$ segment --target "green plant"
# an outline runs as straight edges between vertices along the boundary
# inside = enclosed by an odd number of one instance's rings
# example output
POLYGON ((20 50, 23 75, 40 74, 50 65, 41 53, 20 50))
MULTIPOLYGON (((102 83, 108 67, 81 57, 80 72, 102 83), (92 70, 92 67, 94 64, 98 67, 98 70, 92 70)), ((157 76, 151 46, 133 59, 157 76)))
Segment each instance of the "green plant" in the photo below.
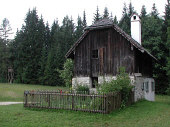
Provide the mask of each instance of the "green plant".
POLYGON ((90 108, 97 110, 104 110, 104 106, 102 106, 103 104, 103 99, 101 98, 94 98, 96 99, 93 98, 90 103, 90 108))
POLYGON ((76 92, 80 94, 83 93, 87 93, 87 95, 90 91, 88 86, 86 85, 77 85, 76 90, 76 92))
POLYGON ((58 70, 59 74, 60 72, 60 77, 64 80, 65 84, 67 87, 71 87, 72 82, 73 70, 73 61, 71 59, 67 59, 65 63, 64 64, 64 69, 62 70, 58 70))
POLYGON ((104 80, 105 81, 101 84, 99 84, 98 92, 101 93, 108 93, 113 92, 113 93, 117 92, 121 92, 122 96, 122 106, 123 108, 126 104, 128 100, 129 94, 133 87, 131 84, 130 78, 129 77, 127 73, 125 73, 125 68, 123 67, 122 66, 119 70, 119 75, 118 73, 117 77, 115 81, 114 79, 108 82, 104 80))
POLYGON ((167 87, 166 94, 169 95, 170 95, 170 86, 168 89, 167 87))

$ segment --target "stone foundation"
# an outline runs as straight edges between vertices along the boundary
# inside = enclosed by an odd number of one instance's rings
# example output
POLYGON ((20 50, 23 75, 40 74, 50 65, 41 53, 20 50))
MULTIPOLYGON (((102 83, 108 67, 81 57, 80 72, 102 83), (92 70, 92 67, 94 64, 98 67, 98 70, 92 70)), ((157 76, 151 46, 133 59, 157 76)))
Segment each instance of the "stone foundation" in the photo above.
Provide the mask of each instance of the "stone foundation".
POLYGON ((72 88, 74 88, 78 85, 87 85, 90 89, 91 87, 91 78, 89 77, 76 77, 72 79, 72 88))
MULTIPOLYGON (((145 99, 149 101, 154 101, 155 99, 155 90, 153 90, 152 89, 152 82, 155 84, 155 82, 153 78, 149 78, 140 76, 141 77, 135 77, 135 101, 137 101, 141 99, 145 99), (148 82, 148 92, 146 89, 146 82, 148 82)), ((155 87, 154 85, 154 89, 155 89, 155 87)))
POLYGON ((144 90, 143 92, 142 87, 144 79, 143 77, 136 77, 135 83, 134 87, 135 85, 134 89, 135 93, 135 101, 137 101, 143 99, 144 99, 144 90))
MULTIPOLYGON (((131 80, 131 84, 134 86, 135 96, 135 101, 142 100, 140 99, 145 99, 150 101, 154 101, 155 97, 155 91, 150 90, 152 89, 152 82, 154 82, 154 79, 153 78, 149 78, 143 77, 141 75, 139 76, 129 76, 131 80), (146 82, 148 82, 149 91, 147 93, 146 90, 142 87, 144 87, 146 86, 142 84, 146 82)), ((85 85, 89 87, 91 92, 96 92, 96 89, 94 88, 92 88, 92 82, 91 77, 74 77, 72 80, 72 87, 73 89, 76 88, 77 85, 85 85)), ((115 81, 116 77, 117 76, 99 76, 98 79, 98 83, 100 84, 104 82, 104 81, 108 81, 107 82, 112 80, 113 78, 115 81)))

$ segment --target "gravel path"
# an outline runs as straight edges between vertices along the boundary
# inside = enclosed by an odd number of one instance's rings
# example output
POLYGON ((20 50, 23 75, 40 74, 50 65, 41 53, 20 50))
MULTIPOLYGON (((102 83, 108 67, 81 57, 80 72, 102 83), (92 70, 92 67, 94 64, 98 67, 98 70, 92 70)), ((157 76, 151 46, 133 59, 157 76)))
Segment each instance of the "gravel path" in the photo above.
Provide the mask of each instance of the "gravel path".
POLYGON ((24 102, 0 102, 0 105, 5 105, 18 104, 22 104, 24 102))

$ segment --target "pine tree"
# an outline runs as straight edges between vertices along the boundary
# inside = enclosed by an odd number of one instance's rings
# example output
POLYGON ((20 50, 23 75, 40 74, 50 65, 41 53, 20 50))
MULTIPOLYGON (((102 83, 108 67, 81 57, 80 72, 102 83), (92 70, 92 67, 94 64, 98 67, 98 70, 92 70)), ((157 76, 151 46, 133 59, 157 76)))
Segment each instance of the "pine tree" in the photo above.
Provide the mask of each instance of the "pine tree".
POLYGON ((37 43, 36 45, 37 41, 37 39, 36 41, 38 34, 38 19, 37 10, 34 8, 33 10, 28 12, 25 20, 25 24, 26 24, 24 28, 24 32, 25 36, 24 44, 23 44, 26 49, 26 53, 24 54, 25 60, 24 59, 25 64, 24 65, 22 77, 23 77, 23 82, 26 83, 34 83, 32 84, 36 83, 36 77, 37 79, 36 73, 37 67, 36 69, 37 65, 37 60, 35 58, 37 52, 36 51, 37 43))
POLYGON ((170 18, 168 21, 167 36, 168 34, 167 38, 167 42, 166 45, 168 48, 168 52, 167 61, 166 70, 168 78, 168 82, 169 80, 168 85, 169 83, 169 89, 170 87, 170 18))
POLYGON ((94 15, 93 23, 94 23, 99 20, 101 19, 99 12, 99 9, 97 5, 96 13, 94 15))
MULTIPOLYGON (((162 24, 163 22, 161 18, 159 18, 158 13, 158 12, 152 10, 149 16, 143 17, 144 19, 144 24, 142 24, 142 28, 144 28, 143 32, 142 33, 142 43, 145 48, 150 51, 152 55, 153 55, 157 58, 159 62, 154 61, 153 67, 153 71, 154 77, 156 81, 156 92, 164 94, 167 87, 167 82, 166 72, 164 68, 165 68, 166 62, 166 55, 164 54, 165 52, 165 44, 161 39, 162 31, 162 24), (152 13, 155 12, 157 13, 152 13)), ((157 10, 155 6, 154 10, 157 10)))
POLYGON ((43 82, 45 85, 55 85, 55 84, 52 80, 53 75, 54 77, 53 72, 54 68, 53 67, 53 62, 54 58, 52 57, 54 56, 53 52, 54 54, 53 50, 50 50, 50 52, 48 54, 47 62, 45 68, 43 82))
POLYGON ((24 57, 26 53, 25 51, 27 50, 23 44, 24 44, 25 36, 24 38, 23 26, 22 28, 19 32, 18 29, 14 40, 11 44, 10 52, 13 66, 14 72, 14 79, 16 83, 23 83, 22 78, 23 70, 25 63, 25 57, 24 57), (24 49, 24 53, 23 51, 24 49))
POLYGON ((6 41, 4 39, 0 38, 0 82, 7 82, 7 75, 8 63, 9 65, 8 60, 9 59, 8 52, 8 48, 6 44, 6 41))
MULTIPOLYGON (((167 35, 168 37, 167 32, 168 24, 168 20, 170 20, 170 5, 168 2, 166 6, 165 4, 165 10, 164 15, 165 13, 164 18, 162 29, 162 40, 163 42, 167 42, 167 35)), ((167 52, 168 52, 168 51, 167 50, 167 52)))
POLYGON ((83 28, 84 30, 87 26, 86 15, 85 11, 84 10, 83 15, 83 28))
POLYGON ((129 4, 128 14, 129 18, 134 12, 134 6, 133 8, 131 1, 129 4))
POLYGON ((82 35, 83 31, 83 23, 81 19, 82 18, 78 16, 77 20, 77 24, 75 32, 74 31, 75 36, 75 40, 76 42, 81 35, 82 35))
POLYGON ((168 80, 168 83, 169 89, 167 89, 167 93, 169 90, 169 95, 170 93, 170 6, 169 1, 166 2, 168 2, 166 6, 165 7, 165 11, 164 22, 163 27, 164 29, 162 29, 164 33, 165 32, 167 33, 162 35, 164 36, 162 36, 163 40, 167 42, 166 44, 167 50, 168 51, 164 54, 167 54, 167 60, 166 58, 167 61, 166 68, 165 68, 168 80), (166 29, 167 27, 167 30, 164 30, 166 29), (167 39, 164 38, 168 37, 167 38, 167 39))
POLYGON ((143 5, 141 11, 141 18, 145 18, 147 14, 145 5, 143 5))
POLYGON ((151 13, 151 16, 155 16, 153 17, 157 18, 159 14, 155 4, 154 2, 151 13))
POLYGON ((72 18, 71 19, 67 16, 65 17, 64 17, 63 21, 63 25, 61 27, 61 31, 63 35, 63 39, 64 45, 63 43, 64 47, 64 52, 62 53, 66 53, 72 45, 74 42, 74 30, 75 28, 72 18))
POLYGON ((58 22, 58 20, 55 20, 52 25, 50 35, 50 40, 49 47, 49 51, 50 51, 52 47, 53 49, 53 46, 57 45, 54 43, 58 43, 58 40, 57 42, 55 35, 56 37, 56 33, 58 33, 60 29, 58 22))
POLYGON ((113 21, 114 23, 114 24, 118 25, 117 17, 115 16, 113 21))
POLYGON ((7 40, 10 34, 14 34, 10 31, 12 31, 12 29, 10 25, 9 20, 6 18, 4 18, 2 22, 2 24, 0 28, 0 36, 3 40, 4 38, 4 40, 7 45, 8 41, 7 40))
POLYGON ((124 4, 123 10, 122 14, 123 12, 122 16, 121 21, 120 19, 118 26, 119 24, 119 27, 123 29, 127 34, 130 34, 130 24, 129 26, 130 22, 130 19, 128 15, 128 10, 125 3, 124 4))
POLYGON ((141 11, 141 23, 142 29, 141 27, 142 37, 142 42, 146 40, 147 40, 148 37, 147 34, 148 33, 147 28, 147 26, 148 28, 147 23, 149 19, 147 18, 149 18, 147 14, 146 7, 145 9, 145 5, 143 5, 141 11))
POLYGON ((112 21, 113 19, 113 15, 111 11, 110 18, 112 21))
POLYGON ((48 52, 50 49, 50 39, 51 35, 50 34, 50 30, 48 22, 47 21, 45 28, 45 46, 44 44, 46 52, 46 57, 48 53, 48 52))
POLYGON ((15 53, 12 57, 16 58, 17 59, 13 61, 14 65, 15 77, 17 81, 17 82, 24 83, 31 83, 35 84, 39 83, 39 78, 41 74, 41 67, 42 67, 41 63, 42 51, 45 41, 45 27, 42 16, 40 19, 39 19, 36 8, 32 9, 34 10, 29 10, 26 16, 25 21, 25 25, 23 25, 22 29, 19 31, 18 32, 12 45, 13 45, 13 51, 16 51, 16 55, 15 53))
POLYGON ((37 69, 36 71, 37 75, 36 73, 37 79, 37 83, 39 83, 43 84, 43 80, 45 67, 45 63, 47 59, 46 56, 47 58, 46 53, 47 55, 46 46, 46 27, 43 20, 42 15, 41 18, 39 20, 38 26, 38 30, 37 45, 37 56, 36 54, 37 65, 36 63, 37 69))
POLYGON ((48 24, 46 26, 46 37, 50 38, 48 39, 50 40, 46 40, 46 53, 45 53, 47 57, 46 56, 46 61, 47 61, 44 68, 44 72, 43 83, 46 85, 61 85, 60 82, 61 84, 60 80, 59 75, 57 71, 57 70, 59 67, 59 65, 57 65, 61 62, 58 59, 59 55, 58 57, 57 52, 58 52, 62 53, 61 49, 59 52, 58 50, 59 42, 60 44, 58 37, 59 37, 60 27, 57 20, 53 22, 51 29, 51 31, 49 31, 48 24))
POLYGON ((106 6, 104 9, 103 18, 109 18, 109 14, 108 9, 106 6))

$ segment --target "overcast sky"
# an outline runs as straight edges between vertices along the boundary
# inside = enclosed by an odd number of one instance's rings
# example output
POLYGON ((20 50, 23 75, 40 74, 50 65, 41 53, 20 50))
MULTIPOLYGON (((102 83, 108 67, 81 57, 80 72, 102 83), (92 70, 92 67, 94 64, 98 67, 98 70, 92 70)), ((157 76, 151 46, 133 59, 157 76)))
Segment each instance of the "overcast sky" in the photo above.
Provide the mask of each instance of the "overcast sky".
POLYGON ((167 0, 5 0, 1 0, 0 5, 1 3, 0 12, 0 24, 4 18, 7 18, 10 22, 10 24, 13 29, 14 35, 17 30, 17 28, 20 29, 23 23, 27 12, 28 12, 29 8, 32 9, 35 7, 37 8, 39 17, 42 14, 43 17, 45 22, 49 21, 50 26, 54 20, 54 19, 58 19, 61 26, 62 19, 67 15, 72 17, 74 21, 75 24, 78 16, 79 15, 82 17, 84 9, 86 12, 86 16, 88 25, 91 25, 94 14, 96 12, 96 8, 98 5, 99 9, 101 15, 102 13, 103 15, 104 7, 108 7, 109 12, 112 12, 113 16, 117 16, 118 20, 120 19, 122 15, 122 11, 124 3, 126 3, 128 7, 130 1, 131 1, 133 6, 136 11, 140 14, 140 12, 142 5, 145 5, 148 13, 150 12, 152 7, 153 3, 156 3, 156 6, 160 15, 161 16, 162 16, 164 11, 165 11, 165 4, 167 4, 167 0))

